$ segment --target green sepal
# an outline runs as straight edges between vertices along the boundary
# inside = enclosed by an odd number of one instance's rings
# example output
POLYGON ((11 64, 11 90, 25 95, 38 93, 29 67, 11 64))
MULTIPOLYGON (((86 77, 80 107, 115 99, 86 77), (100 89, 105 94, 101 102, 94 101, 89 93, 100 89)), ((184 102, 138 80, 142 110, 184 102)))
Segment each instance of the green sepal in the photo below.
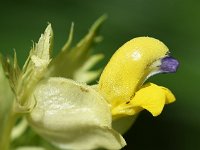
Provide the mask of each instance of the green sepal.
POLYGON ((46 29, 44 33, 45 34, 42 34, 38 42, 39 43, 34 44, 32 49, 31 49, 28 57, 21 71, 20 69, 17 62, 17 56, 15 51, 14 56, 13 62, 12 64, 12 59, 8 58, 8 57, 4 59, 2 57, 2 63, 4 70, 5 74, 9 80, 10 86, 14 92, 16 101, 15 102, 15 111, 18 112, 25 112, 30 111, 35 103, 36 102, 30 101, 32 102, 28 101, 28 97, 34 89, 38 82, 42 79, 51 60, 50 57, 50 51, 52 46, 53 32, 50 24, 49 24, 46 29))
POLYGON ((73 79, 77 79, 76 77, 78 71, 79 81, 84 82, 89 82, 93 80, 99 76, 99 70, 98 70, 91 72, 86 72, 89 71, 84 69, 86 63, 90 62, 90 69, 101 60, 98 55, 98 59, 95 55, 97 61, 90 61, 91 57, 92 48, 95 43, 99 42, 101 38, 97 34, 100 27, 106 18, 106 16, 104 15, 101 17, 93 24, 88 33, 75 47, 71 47, 72 40, 73 38, 74 24, 72 23, 70 31, 69 37, 66 43, 63 47, 60 52, 50 64, 49 69, 46 75, 48 77, 54 77, 58 76, 61 77, 65 77, 73 79), (84 70, 83 74, 80 74, 80 70, 84 70), (89 75, 86 80, 84 76, 88 74, 89 75), (79 77, 82 75, 84 77, 79 77), (84 80, 79 80, 82 78, 84 80))

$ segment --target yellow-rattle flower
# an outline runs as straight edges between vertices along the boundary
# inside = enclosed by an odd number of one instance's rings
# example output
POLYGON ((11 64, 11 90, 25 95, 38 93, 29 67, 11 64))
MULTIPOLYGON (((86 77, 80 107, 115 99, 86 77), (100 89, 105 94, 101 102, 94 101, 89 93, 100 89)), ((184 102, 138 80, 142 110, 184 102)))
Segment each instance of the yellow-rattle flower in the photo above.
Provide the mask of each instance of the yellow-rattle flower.
POLYGON ((175 72, 178 66, 178 61, 169 56, 169 52, 167 47, 163 43, 156 39, 148 37, 140 37, 131 40, 118 49, 109 62, 103 71, 100 77, 99 84, 94 86, 90 86, 85 84, 64 78, 52 77, 47 78, 39 83, 31 96, 29 101, 36 101, 37 103, 28 117, 28 121, 35 131, 53 144, 62 149, 94 149, 98 148, 113 149, 119 149, 125 146, 127 144, 121 135, 130 127, 138 113, 142 110, 145 109, 152 113, 153 117, 159 115, 162 111, 164 105, 175 101, 174 95, 166 88, 151 83, 143 84, 148 77, 158 73, 175 72), (132 115, 132 117, 126 117, 132 115))
POLYGON ((140 37, 132 39, 119 48, 110 60, 101 75, 97 85, 92 86, 85 84, 96 78, 99 74, 100 70, 91 71, 92 66, 94 66, 103 56, 98 54, 90 56, 91 45, 98 41, 96 31, 106 17, 100 17, 91 28, 86 36, 76 46, 71 48, 71 43, 73 35, 73 24, 72 26, 68 40, 56 58, 51 59, 50 54, 52 46, 53 32, 50 24, 37 43, 31 50, 29 56, 22 69, 18 67, 16 52, 13 62, 8 58, 2 61, 3 66, 5 73, 9 80, 10 86, 13 91, 15 102, 13 105, 13 113, 18 114, 25 114, 29 125, 41 136, 60 149, 84 149, 84 150, 101 148, 108 149, 120 149, 127 144, 122 135, 133 123, 138 113, 144 109, 148 110, 153 116, 157 116, 162 112, 164 105, 175 101, 175 98, 169 89, 152 83, 144 83, 151 76, 160 73, 175 73, 179 65, 178 61, 170 56, 168 48, 159 40, 149 37, 140 37))
POLYGON ((160 73, 166 73, 175 72, 179 64, 177 60, 169 56, 169 51, 167 47, 160 41, 156 39, 149 37, 139 37, 131 40, 126 43, 118 49, 109 62, 105 68, 100 78, 99 83, 98 90, 112 106, 112 113, 113 119, 119 118, 123 116, 131 115, 135 115, 139 112, 144 109, 148 110, 154 116, 159 115, 162 111, 164 105, 175 101, 175 98, 171 91, 166 88, 156 85, 152 83, 143 84, 147 78, 155 74, 160 73))

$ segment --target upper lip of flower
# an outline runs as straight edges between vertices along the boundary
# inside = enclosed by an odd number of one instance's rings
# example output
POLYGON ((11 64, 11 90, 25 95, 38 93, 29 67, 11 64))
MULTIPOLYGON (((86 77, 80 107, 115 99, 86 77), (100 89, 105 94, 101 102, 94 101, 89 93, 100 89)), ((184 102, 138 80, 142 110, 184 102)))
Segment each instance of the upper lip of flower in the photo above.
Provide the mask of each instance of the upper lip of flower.
POLYGON ((162 111, 164 105, 175 101, 175 98, 171 91, 166 88, 151 83, 149 84, 143 84, 149 77, 159 73, 174 73, 178 69, 179 63, 178 61, 169 55, 169 49, 160 41, 156 39, 148 37, 140 37, 131 40, 124 44, 113 56, 101 75, 99 83, 99 90, 105 98, 112 106, 112 115, 114 119, 117 118, 129 115, 134 115, 141 111, 141 110, 145 109, 152 113, 153 117, 159 115, 162 111), (118 62, 122 60, 122 64, 118 62))

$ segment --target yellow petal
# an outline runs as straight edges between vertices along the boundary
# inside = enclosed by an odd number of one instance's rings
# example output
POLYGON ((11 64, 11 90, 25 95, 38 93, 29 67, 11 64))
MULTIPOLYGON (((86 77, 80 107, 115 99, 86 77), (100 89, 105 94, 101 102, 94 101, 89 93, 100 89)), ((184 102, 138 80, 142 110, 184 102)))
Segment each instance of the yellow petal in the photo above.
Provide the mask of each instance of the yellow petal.
POLYGON ((129 41, 119 48, 116 52, 112 57, 101 75, 99 82, 99 86, 98 88, 100 92, 111 105, 115 107, 130 100, 130 98, 142 85, 146 79, 157 71, 158 67, 152 66, 155 62, 166 56, 166 53, 168 53, 168 48, 160 41, 156 39, 148 37, 139 37, 133 39, 129 41))
POLYGON ((157 116, 162 112, 164 105, 175 101, 175 97, 174 96, 169 89, 162 87, 152 83, 148 83, 143 86, 142 87, 140 90, 135 93, 135 95, 130 101, 117 106, 118 107, 113 108, 112 112, 113 118, 117 118, 123 116, 130 115, 134 115, 144 109, 148 110, 153 116, 157 116))
POLYGON ((139 90, 131 101, 131 103, 133 106, 134 107, 141 107, 149 111, 154 116, 155 116, 159 115, 162 111, 165 104, 166 98, 167 98, 163 89, 160 87, 154 84, 150 84, 152 83, 146 85, 139 90))
POLYGON ((175 97, 170 90, 164 87, 161 87, 165 93, 165 94, 167 98, 166 97, 166 102, 164 103, 168 104, 171 103, 175 101, 175 97))

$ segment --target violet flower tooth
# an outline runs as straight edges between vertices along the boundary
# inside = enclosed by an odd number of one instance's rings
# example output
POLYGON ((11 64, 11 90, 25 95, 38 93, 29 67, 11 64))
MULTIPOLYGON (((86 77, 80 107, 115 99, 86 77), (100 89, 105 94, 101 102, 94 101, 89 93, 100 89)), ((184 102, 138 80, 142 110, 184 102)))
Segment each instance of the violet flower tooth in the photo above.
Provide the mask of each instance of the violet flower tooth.
POLYGON ((166 73, 173 73, 177 71, 175 70, 177 70, 179 66, 179 62, 174 58, 170 56, 166 56, 168 57, 164 57, 161 61, 161 65, 160 68, 161 72, 166 73))

